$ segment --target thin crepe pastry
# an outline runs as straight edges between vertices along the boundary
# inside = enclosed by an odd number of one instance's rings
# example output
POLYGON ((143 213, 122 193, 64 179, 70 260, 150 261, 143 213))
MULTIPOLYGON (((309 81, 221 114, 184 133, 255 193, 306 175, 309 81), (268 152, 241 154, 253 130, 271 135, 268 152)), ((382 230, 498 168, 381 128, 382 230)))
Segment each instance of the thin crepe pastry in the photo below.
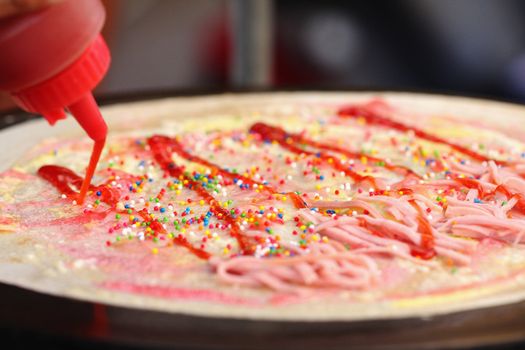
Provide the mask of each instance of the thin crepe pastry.
MULTIPOLYGON (((34 147, 0 175, 0 281, 48 293, 137 308, 223 317, 293 320, 347 320, 423 316, 518 301, 525 297, 525 148, 520 121, 525 114, 522 107, 468 99, 408 94, 306 94, 230 95, 153 101, 112 106, 103 110, 112 131, 85 202, 80 206, 76 201, 91 146, 88 140, 71 136, 72 125, 66 125, 58 137, 37 140, 34 147)), ((19 135, 42 124, 23 125, 19 135)))

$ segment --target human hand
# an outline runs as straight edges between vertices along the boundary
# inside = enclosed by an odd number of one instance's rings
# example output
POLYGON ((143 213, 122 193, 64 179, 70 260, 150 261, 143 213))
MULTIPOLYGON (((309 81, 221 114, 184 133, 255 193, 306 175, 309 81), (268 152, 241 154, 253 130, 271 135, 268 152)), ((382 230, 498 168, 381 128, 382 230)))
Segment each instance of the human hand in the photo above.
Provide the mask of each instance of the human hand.
POLYGON ((43 8, 58 3, 62 2, 64 0, 0 0, 0 20, 4 18, 23 13, 29 12, 43 8))
MULTIPOLYGON (((0 0, 0 20, 19 14, 25 13, 33 11, 44 8, 48 6, 62 2, 64 0, 0 0)), ((10 109, 15 107, 14 102, 10 98, 8 94, 4 92, 0 92, 0 111, 10 109)))

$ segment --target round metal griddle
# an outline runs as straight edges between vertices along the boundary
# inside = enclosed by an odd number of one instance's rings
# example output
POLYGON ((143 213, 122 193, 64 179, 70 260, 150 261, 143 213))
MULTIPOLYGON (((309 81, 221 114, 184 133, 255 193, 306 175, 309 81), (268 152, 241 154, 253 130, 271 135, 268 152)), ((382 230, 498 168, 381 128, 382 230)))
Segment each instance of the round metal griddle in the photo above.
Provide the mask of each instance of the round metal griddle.
POLYGON ((380 321, 346 322, 279 322, 208 318, 116 307, 51 296, 5 285, 0 285, 0 330, 4 344, 33 346, 51 345, 55 348, 82 348, 97 345, 103 348, 129 348, 214 349, 344 349, 355 348, 378 349, 452 349, 495 346, 499 349, 506 347, 519 349, 525 344, 525 303, 451 314, 430 319, 411 319, 380 321))
MULTIPOLYGON (((133 309, 99 304, 43 294, 0 283, 0 334, 3 347, 11 348, 51 346, 56 349, 79 349, 95 347, 105 349, 153 348, 188 349, 338 349, 360 348, 373 349, 434 349, 495 348, 519 349, 525 347, 525 302, 495 307, 455 313, 426 319, 419 318, 350 322, 288 322, 211 318, 133 309)), ((33 118, 23 113, 0 113, 0 129, 33 118)), ((105 99, 106 103, 144 99, 145 95, 105 99)), ((160 96, 148 94, 147 98, 160 96)))

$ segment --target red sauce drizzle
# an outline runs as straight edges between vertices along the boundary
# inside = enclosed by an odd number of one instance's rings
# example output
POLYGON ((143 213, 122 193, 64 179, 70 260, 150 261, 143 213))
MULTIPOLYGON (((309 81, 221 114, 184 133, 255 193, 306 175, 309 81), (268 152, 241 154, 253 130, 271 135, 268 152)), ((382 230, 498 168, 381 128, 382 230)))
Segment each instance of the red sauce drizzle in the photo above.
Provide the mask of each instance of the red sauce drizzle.
POLYGON ((418 232, 421 233, 421 245, 418 247, 414 247, 410 250, 412 255, 423 259, 428 260, 436 256, 435 245, 435 241, 432 229, 432 227, 426 218, 424 213, 420 206, 413 200, 409 200, 409 202, 418 212, 417 220, 418 222, 418 232))
MULTIPOLYGON (((279 193, 272 187, 253 180, 240 174, 236 174, 226 170, 215 164, 186 151, 180 142, 175 139, 156 134, 147 140, 154 158, 164 171, 172 176, 188 182, 188 186, 209 204, 210 209, 219 220, 223 220, 229 225, 231 234, 237 240, 242 253, 249 254, 251 248, 247 238, 241 232, 235 219, 228 210, 220 206, 212 195, 198 182, 184 173, 184 168, 175 164, 170 157, 174 152, 189 161, 201 164, 211 169, 213 173, 230 179, 237 178, 247 184, 260 186, 271 194, 279 193)), ((336 158, 328 154, 304 150, 299 146, 306 145, 318 149, 340 153, 352 158, 364 156, 372 160, 385 162, 385 167, 390 170, 403 172, 407 175, 419 176, 410 169, 405 167, 386 163, 383 159, 345 150, 339 147, 311 140, 297 134, 288 134, 284 129, 258 122, 251 126, 250 132, 258 134, 265 140, 276 142, 284 148, 294 153, 315 156, 335 169, 343 172, 357 182, 370 181, 375 187, 375 179, 370 176, 364 176, 354 172, 336 158)), ((121 196, 118 191, 105 185, 95 186, 90 184, 103 148, 105 140, 95 143, 84 180, 68 168, 51 165, 41 167, 38 171, 38 175, 50 183, 59 191, 70 198, 76 198, 81 204, 89 190, 101 192, 101 200, 111 206, 115 206, 121 196), (80 187, 80 193, 75 192, 80 187)), ((424 131, 384 117, 374 109, 374 103, 363 105, 351 105, 340 109, 338 115, 344 118, 364 118, 368 124, 386 127, 405 132, 412 131, 417 137, 437 143, 447 145, 453 149, 478 161, 486 161, 490 159, 467 148, 450 142, 424 131)), ((421 243, 418 247, 411 242, 404 241, 411 246, 411 255, 428 260, 436 255, 434 237, 430 223, 426 220, 424 212, 415 201, 411 199, 410 203, 418 212, 418 231, 421 235, 421 243)), ((452 179, 460 186, 478 190, 480 198, 486 198, 501 192, 509 199, 514 197, 518 199, 515 209, 525 214, 525 196, 512 192, 501 184, 493 191, 487 193, 476 179, 456 177, 452 179)), ((212 255, 204 250, 195 248, 184 236, 180 235, 173 239, 174 243, 187 249, 200 259, 208 259, 212 255)), ((167 233, 160 222, 153 219, 145 208, 137 212, 143 219, 150 222, 150 226, 155 233, 167 233)), ((295 193, 288 193, 296 208, 305 208, 307 204, 295 193)), ((384 233, 367 223, 365 219, 360 219, 359 224, 378 236, 383 237, 384 233)), ((409 193, 413 191, 403 187, 402 192, 409 193)))
MULTIPOLYGON (((337 111, 338 115, 343 118, 362 118, 370 125, 380 126, 393 129, 398 131, 405 132, 411 131, 418 137, 433 142, 449 146, 453 149, 478 161, 487 161, 491 159, 459 144, 452 143, 438 136, 434 135, 422 130, 385 117, 375 109, 379 101, 375 101, 367 104, 358 104, 345 106, 337 111)), ((381 105, 386 105, 382 101, 381 105)), ((497 163, 503 164, 501 161, 497 163)))
MULTIPOLYGON (((357 159, 363 157, 375 162, 383 162, 386 169, 408 175, 412 175, 418 178, 422 178, 410 168, 399 165, 392 164, 381 158, 372 156, 359 152, 355 152, 349 151, 340 147, 335 146, 312 140, 298 134, 286 133, 282 128, 281 131, 285 133, 286 137, 291 139, 295 142, 313 147, 320 149, 339 153, 351 158, 357 159)), ((263 124, 267 127, 269 125, 263 124)))
POLYGON ((475 179, 469 178, 465 178, 455 177, 452 179, 458 183, 458 184, 466 187, 470 189, 475 189, 478 191, 478 195, 482 200, 486 200, 492 197, 498 193, 500 193, 507 197, 507 201, 512 198, 516 198, 517 202, 513 208, 514 209, 523 214, 525 214, 525 196, 520 193, 513 193, 505 186, 500 184, 492 191, 485 191, 479 181, 475 179))
MULTIPOLYGON (((206 260, 210 258, 211 254, 201 249, 195 247, 183 236, 179 234, 178 236, 173 238, 173 242, 178 245, 184 247, 196 256, 202 259, 206 260)), ((160 222, 153 220, 149 214, 146 209, 141 209, 143 210, 138 211, 138 215, 142 217, 142 219, 146 221, 151 222, 149 227, 155 232, 159 232, 167 235, 167 231, 164 228, 160 222)))
MULTIPOLYGON (((411 255, 425 260, 428 260, 432 258, 436 255, 434 248, 434 240, 432 232, 429 223, 425 220, 419 217, 418 224, 418 232, 423 229, 422 235, 422 239, 420 247, 414 244, 414 243, 406 239, 402 239, 399 237, 395 237, 400 241, 409 245, 411 255), (422 220, 426 224, 421 225, 422 220)), ((379 229, 373 225, 369 224, 364 218, 358 218, 359 225, 365 228, 370 231, 373 235, 384 238, 389 238, 383 231, 383 229, 379 229)))
MULTIPOLYGON (((42 166, 38 171, 38 175, 50 183, 62 193, 70 198, 75 197, 78 203, 82 204, 89 189, 94 191, 95 187, 90 183, 96 169, 101 153, 105 144, 105 139, 103 140, 95 141, 90 160, 84 179, 83 179, 71 170, 64 167, 50 165, 42 166), (71 185, 81 189, 77 197, 77 191, 73 189, 72 190, 71 185)), ((108 193, 108 189, 99 188, 105 194, 103 200, 108 201, 110 205, 115 199, 112 194, 108 193)))
POLYGON ((213 175, 218 174, 230 179, 236 178, 242 180, 243 182, 252 186, 256 184, 262 186, 264 190, 272 194, 278 193, 277 191, 270 186, 261 183, 253 180, 240 174, 235 174, 224 169, 217 165, 197 156, 193 155, 186 151, 181 143, 174 138, 160 135, 154 135, 147 141, 156 144, 163 144, 167 147, 170 154, 174 152, 183 158, 191 162, 194 162, 205 166, 211 169, 213 175))
MULTIPOLYGON (((226 178, 233 180, 234 178, 241 179, 245 184, 261 186, 266 191, 271 194, 275 194, 279 193, 277 190, 270 186, 254 180, 240 174, 233 173, 219 166, 200 157, 191 154, 185 150, 181 143, 174 138, 170 138, 166 136, 159 135, 155 135, 150 138, 151 142, 158 143, 163 143, 169 146, 171 152, 175 152, 180 156, 186 160, 200 164, 210 168, 213 174, 219 174, 226 178)), ((300 197, 300 196, 293 192, 289 192, 285 194, 291 198, 296 208, 305 208, 307 207, 305 203, 300 197)))
MULTIPOLYGON (((60 193, 65 194, 69 199, 78 198, 78 193, 70 186, 73 186, 77 188, 82 186, 87 181, 69 169, 64 167, 53 165, 44 165, 37 171, 38 175, 56 188, 60 193)), ((117 189, 109 188, 105 185, 95 186, 88 182, 86 191, 88 190, 101 192, 100 200, 113 207, 118 202, 120 195, 117 189)))
POLYGON ((154 158, 161 167, 171 176, 188 181, 188 187, 194 191, 210 205, 210 209, 218 219, 223 220, 229 224, 232 237, 236 238, 240 248, 243 253, 249 253, 248 249, 249 245, 247 239, 241 232, 236 221, 231 215, 229 211, 219 205, 215 199, 206 189, 202 187, 200 183, 185 175, 183 169, 175 164, 171 158, 171 154, 181 147, 179 143, 174 143, 172 139, 165 137, 158 137, 154 136, 147 140, 154 158))
MULTIPOLYGON (((42 166, 38 171, 38 175, 55 187, 57 190, 71 198, 77 197, 77 192, 71 186, 79 187, 83 182, 82 178, 71 170, 63 167, 51 165, 42 166)), ((101 192, 100 200, 113 207, 117 204, 120 198, 120 192, 113 188, 109 188, 105 185, 96 186, 89 185, 88 189, 101 192)), ((194 247, 182 236, 178 236, 173 239, 173 243, 186 248, 195 255, 202 259, 208 259, 211 255, 205 251, 194 247)), ((144 220, 151 221, 150 227, 156 232, 166 234, 167 232, 159 222, 152 220, 150 216, 145 209, 137 212, 144 220)), ((80 217, 71 218, 77 223, 83 223, 88 222, 94 219, 101 219, 107 215, 107 212, 99 213, 92 212, 85 213, 80 217)), ((62 219, 51 222, 55 224, 59 223, 63 224, 72 221, 67 219, 62 219)))
POLYGON ((64 194, 69 197, 78 193, 70 187, 72 185, 78 188, 82 185, 83 179, 71 170, 67 168, 59 166, 51 165, 45 165, 40 168, 37 173, 42 178, 48 182, 56 188, 60 193, 64 194))
MULTIPOLYGON (((281 128, 268 125, 264 123, 259 122, 254 124, 250 127, 250 132, 258 134, 265 140, 270 141, 274 141, 281 145, 284 148, 296 154, 303 154, 317 157, 337 170, 343 172, 357 182, 369 181, 373 186, 377 186, 375 180, 372 176, 363 176, 349 169, 348 165, 342 164, 336 157, 320 152, 316 153, 302 149, 297 146, 299 142, 288 134, 281 128)), ((308 144, 306 141, 302 143, 308 144)))

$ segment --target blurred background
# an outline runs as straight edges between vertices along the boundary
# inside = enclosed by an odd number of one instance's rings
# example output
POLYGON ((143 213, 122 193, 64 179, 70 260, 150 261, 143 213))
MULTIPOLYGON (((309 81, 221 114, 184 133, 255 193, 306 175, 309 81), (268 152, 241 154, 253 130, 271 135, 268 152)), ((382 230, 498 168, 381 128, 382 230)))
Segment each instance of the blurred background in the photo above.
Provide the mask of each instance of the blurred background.
POLYGON ((98 93, 120 93, 159 90, 225 90, 241 88, 291 88, 382 89, 439 91, 525 101, 525 2, 520 0, 428 0, 364 1, 232 0, 109 0, 104 2, 108 11, 108 19, 105 31, 114 58, 111 69, 98 93), (248 76, 240 77, 235 67, 243 58, 233 57, 240 48, 255 50, 255 55, 269 55, 268 68, 258 67, 269 74, 267 78, 248 76), (242 45, 245 39, 257 39, 263 42, 242 45), (248 30, 269 32, 251 34, 248 30), (243 31, 240 36, 235 29, 243 31))
POLYGON ((108 18, 103 33, 109 44, 113 60, 109 73, 96 92, 100 96, 176 91, 180 92, 225 91, 243 89, 383 89, 442 92, 525 102, 525 0, 425 0, 367 1, 231 0, 104 0, 108 18))

